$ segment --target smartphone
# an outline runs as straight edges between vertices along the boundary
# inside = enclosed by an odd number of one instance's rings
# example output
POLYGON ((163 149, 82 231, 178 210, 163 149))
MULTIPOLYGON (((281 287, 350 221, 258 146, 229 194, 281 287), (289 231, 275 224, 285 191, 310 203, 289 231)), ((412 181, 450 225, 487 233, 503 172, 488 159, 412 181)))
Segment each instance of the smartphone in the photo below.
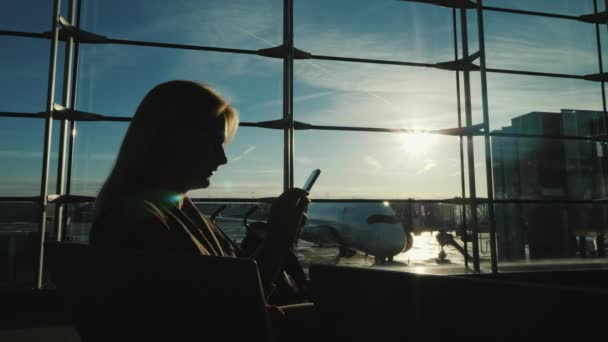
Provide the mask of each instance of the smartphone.
POLYGON ((303 187, 304 190, 308 192, 309 192, 319 176, 321 172, 321 170, 320 169, 317 169, 313 170, 308 178, 305 183, 303 187))

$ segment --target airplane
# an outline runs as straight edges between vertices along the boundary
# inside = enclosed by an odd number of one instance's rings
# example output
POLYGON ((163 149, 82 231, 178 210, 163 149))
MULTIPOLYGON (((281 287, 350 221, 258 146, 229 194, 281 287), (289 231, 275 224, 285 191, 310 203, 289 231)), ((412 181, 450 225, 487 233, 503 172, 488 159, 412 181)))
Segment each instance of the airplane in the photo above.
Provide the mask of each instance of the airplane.
MULTIPOLYGON (((348 258, 359 252, 374 256, 376 264, 382 264, 393 261, 393 256, 411 249, 413 244, 413 235, 406 230, 392 208, 386 203, 375 202, 371 203, 342 202, 336 203, 323 202, 319 203, 314 202, 309 205, 306 222, 302 230, 300 239, 318 245, 330 245, 339 247, 339 256, 348 258)), ((253 220, 248 219, 261 205, 249 206, 249 210, 245 213, 233 213, 229 215, 223 215, 226 205, 219 206, 209 217, 218 223, 222 229, 230 229, 225 226, 236 220, 242 220, 242 224, 247 227, 250 222, 260 221, 262 215, 253 220)))
POLYGON ((350 257, 356 251, 374 256, 377 264, 383 264, 387 261, 392 262, 393 256, 407 251, 413 247, 413 235, 406 230, 391 207, 386 203, 345 203, 311 203, 308 210, 307 219, 300 238, 305 241, 321 244, 333 244, 339 246, 341 256, 350 257))

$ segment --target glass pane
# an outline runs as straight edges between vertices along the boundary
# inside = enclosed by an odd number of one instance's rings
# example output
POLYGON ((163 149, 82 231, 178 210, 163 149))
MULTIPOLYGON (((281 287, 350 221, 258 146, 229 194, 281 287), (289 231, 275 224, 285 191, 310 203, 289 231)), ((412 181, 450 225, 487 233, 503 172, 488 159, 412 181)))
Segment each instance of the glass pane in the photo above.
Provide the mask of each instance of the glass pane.
POLYGON ((190 0, 172 2, 169 7, 166 1, 158 0, 141 0, 124 2, 119 0, 94 0, 83 2, 82 15, 82 25, 83 29, 113 38, 195 45, 201 45, 247 49, 259 49, 280 45, 282 41, 282 19, 283 11, 282 0, 240 0, 227 2, 219 0, 202 1, 190 0))
MULTIPOLYGON (((604 72, 608 70, 608 31, 604 25, 599 25, 600 41, 600 45, 602 52, 602 63, 604 72)), ((601 12, 606 10, 606 5, 607 5, 605 1, 598 1, 598 11, 601 12)))
POLYGON ((159 83, 176 79, 196 80, 208 84, 214 88, 240 110, 241 121, 259 121, 279 119, 282 115, 282 61, 254 56, 222 53, 212 53, 120 46, 82 46, 79 70, 79 87, 77 103, 78 109, 112 116, 132 116, 140 102, 147 92, 159 83))
POLYGON ((226 234, 237 243, 241 242, 245 235, 246 231, 244 219, 247 217, 247 224, 261 220, 267 221, 270 210, 270 204, 261 202, 256 203, 212 202, 196 201, 195 204, 201 212, 205 214, 210 218, 215 218, 215 221, 226 234), (257 209, 251 213, 250 212, 255 206, 257 209), (219 211, 223 206, 223 210, 219 211), (250 214, 246 216, 249 212, 250 214))
POLYGON ((506 69, 580 75, 593 74, 599 72, 595 29, 594 25, 578 21, 494 12, 484 12, 484 28, 486 48, 486 63, 488 68, 506 69))
POLYGON ((518 270, 536 266, 549 267, 567 266, 573 268, 605 263, 607 259, 589 259, 606 255, 604 237, 606 233, 606 222, 608 218, 608 212, 605 204, 496 204, 497 220, 497 234, 499 265, 501 271, 518 270))
POLYGON ((0 286, 5 285, 20 287, 31 287, 33 283, 36 261, 36 257, 38 245, 38 240, 36 232, 38 229, 39 207, 37 204, 30 202, 0 202, 0 250, 0 286))
POLYGON ((303 184, 312 169, 319 168, 323 171, 312 191, 312 195, 318 198, 370 198, 383 199, 400 198, 437 199, 452 198, 460 195, 460 166, 458 141, 456 137, 424 134, 369 133, 325 131, 296 132, 295 143, 295 184, 303 184))
MULTIPOLYGON (((219 197, 248 198, 270 197, 277 196, 282 192, 282 133, 278 131, 263 131, 265 135, 260 135, 261 129, 241 127, 233 141, 226 146, 226 153, 229 161, 227 165, 222 165, 211 181, 211 185, 208 189, 191 191, 188 196, 195 198, 219 197)), ((95 196, 108 175, 116 157, 127 127, 127 123, 107 123, 94 122, 90 123, 79 123, 77 133, 72 184, 72 194, 95 196)))
POLYGON ((49 58, 49 42, 45 40, 13 37, 0 36, 0 44, 2 48, 2 54, 0 54, 0 72, 3 80, 0 84, 0 111, 15 112, 40 112, 45 111, 46 105, 49 58))
POLYGON ((455 73, 446 71, 422 68, 319 61, 297 61, 295 69, 294 100, 294 113, 296 120, 318 125, 330 125, 368 127, 424 129, 441 129, 458 127, 455 73))
MULTIPOLYGON (((127 128, 129 122, 78 122, 76 126, 71 185, 70 194, 90 196, 96 196, 110 171, 127 128)), ((93 202, 68 205, 68 223, 64 231, 64 239, 68 241, 77 241, 81 242, 88 241, 89 232, 95 216, 95 207, 93 202)))
POLYGON ((53 5, 53 1, 29 0, 6 0, 2 2, 2 11, 0 11, 0 21, 2 30, 9 30, 31 32, 39 33, 50 30, 52 17, 53 5))
POLYGON ((583 200, 598 200, 604 198, 608 194, 606 181, 608 174, 608 160, 606 144, 586 141, 564 141, 544 139, 529 139, 493 138, 493 161, 495 193, 496 198, 503 199, 560 199, 583 200))
POLYGON ((63 236, 63 241, 88 242, 90 230, 95 217, 95 208, 94 203, 80 203, 78 204, 72 204, 68 205, 68 221, 66 226, 64 227, 63 236))
POLYGON ((42 155, 44 131, 44 120, 40 119, 6 118, 0 118, 0 166, 0 196, 38 196, 40 193, 40 182, 42 163, 42 155))
POLYGON ((428 5, 388 0, 375 1, 355 0, 317 1, 294 1, 294 38, 296 47, 316 55, 325 55, 418 62, 438 62, 452 60, 454 56, 453 47, 452 10, 428 5))
POLYGON ((483 2, 485 6, 489 6, 513 9, 531 11, 551 13, 578 16, 576 15, 581 15, 593 13, 593 0, 541 0, 529 1, 507 0, 485 0, 483 2))
POLYGON ((188 195, 193 198, 211 198, 216 197, 223 198, 227 197, 234 198, 252 198, 275 197, 282 193, 283 183, 283 149, 282 145, 283 137, 282 131, 276 130, 265 130, 257 128, 240 127, 234 140, 229 144, 225 146, 228 164, 221 166, 211 180, 211 184, 208 189, 191 191, 188 195))
POLYGON ((326 263, 346 266, 369 267, 382 267, 388 259, 390 269, 421 273, 462 273, 464 269, 463 243, 458 229, 455 215, 459 212, 456 205, 440 203, 407 202, 355 202, 347 200, 336 202, 316 202, 313 195, 313 203, 309 206, 307 222, 303 230, 297 251, 302 262, 307 265, 311 263, 326 263))
POLYGON ((587 117, 588 125, 594 126, 603 124, 603 117, 599 112, 603 111, 601 88, 600 83, 587 81, 539 77, 507 75, 488 73, 488 93, 491 130, 508 132, 534 134, 586 136, 597 130, 567 128, 567 123, 573 115, 577 117, 587 117), (525 127, 520 125, 525 123, 525 127))
POLYGON ((71 193, 80 195, 91 196, 96 196, 106 178, 109 174, 113 165, 125 133, 129 123, 127 122, 78 122, 76 127, 71 188, 71 193))

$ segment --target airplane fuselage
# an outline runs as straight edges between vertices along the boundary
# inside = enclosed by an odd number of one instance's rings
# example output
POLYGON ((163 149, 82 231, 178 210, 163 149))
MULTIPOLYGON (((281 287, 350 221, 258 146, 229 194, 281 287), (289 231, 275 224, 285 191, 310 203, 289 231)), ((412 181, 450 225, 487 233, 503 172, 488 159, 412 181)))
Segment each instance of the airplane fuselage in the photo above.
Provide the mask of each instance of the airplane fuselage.
POLYGON ((390 257, 405 251, 408 244, 408 236, 402 224, 397 218, 392 208, 382 203, 311 203, 308 210, 308 219, 301 236, 303 240, 315 243, 332 244, 351 249, 378 257, 390 257))

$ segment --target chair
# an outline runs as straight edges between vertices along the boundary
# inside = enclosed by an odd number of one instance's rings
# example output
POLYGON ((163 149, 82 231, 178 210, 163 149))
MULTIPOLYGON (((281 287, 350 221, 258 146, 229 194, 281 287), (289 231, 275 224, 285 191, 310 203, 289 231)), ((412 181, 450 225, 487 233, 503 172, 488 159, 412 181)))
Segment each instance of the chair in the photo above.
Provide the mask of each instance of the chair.
POLYGON ((69 307, 75 327, 84 342, 97 341, 137 341, 164 340, 168 341, 235 340, 271 341, 271 330, 256 263, 251 259, 190 255, 173 255, 169 256, 110 252, 87 245, 61 242, 46 242, 47 258, 52 280, 69 307))

